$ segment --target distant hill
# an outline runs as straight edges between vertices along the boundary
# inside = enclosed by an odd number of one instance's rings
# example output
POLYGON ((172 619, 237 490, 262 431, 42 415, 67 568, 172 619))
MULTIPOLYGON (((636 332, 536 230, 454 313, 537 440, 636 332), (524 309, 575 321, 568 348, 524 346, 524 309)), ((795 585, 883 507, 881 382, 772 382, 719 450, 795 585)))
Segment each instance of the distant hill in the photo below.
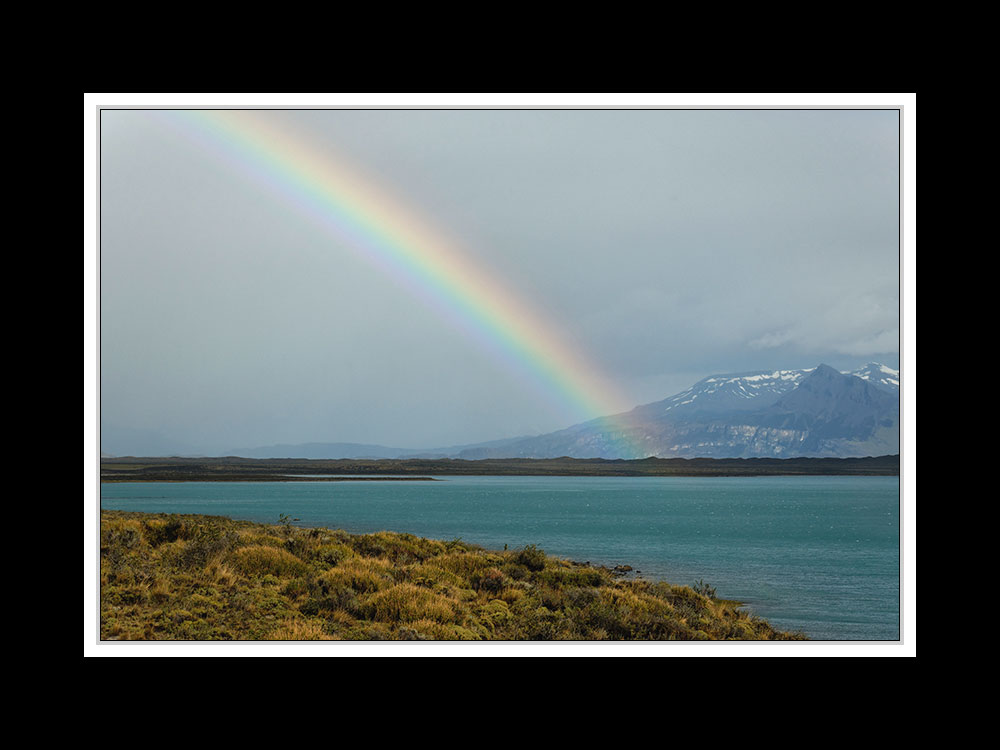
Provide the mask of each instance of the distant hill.
POLYGON ((102 456, 179 456, 196 457, 205 455, 204 451, 195 446, 175 440, 156 431, 125 428, 107 421, 102 421, 100 436, 100 449, 102 456))
POLYGON ((521 438, 495 440, 483 443, 427 449, 416 449, 396 448, 379 445, 347 443, 324 443, 318 442, 299 444, 280 444, 249 449, 231 451, 228 455, 250 458, 357 459, 402 459, 409 458, 432 459, 453 457, 470 448, 499 448, 521 438))
POLYGON ((380 445, 375 445, 348 443, 326 443, 314 442, 294 445, 281 444, 234 451, 230 455, 252 458, 291 458, 314 459, 340 458, 377 459, 389 459, 398 458, 403 454, 409 452, 405 449, 393 448, 380 445))

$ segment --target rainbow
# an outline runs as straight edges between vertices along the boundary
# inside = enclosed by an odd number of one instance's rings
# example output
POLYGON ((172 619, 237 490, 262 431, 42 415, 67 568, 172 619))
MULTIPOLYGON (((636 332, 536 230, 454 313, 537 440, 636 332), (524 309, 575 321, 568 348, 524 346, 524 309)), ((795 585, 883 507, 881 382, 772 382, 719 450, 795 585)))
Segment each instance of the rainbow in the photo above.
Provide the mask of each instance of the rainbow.
POLYGON ((620 414, 609 422, 621 457, 644 456, 642 450, 628 440, 629 427, 623 413, 630 403, 591 363, 567 344, 568 338, 529 304, 498 284, 489 272, 477 265, 448 238, 388 192, 334 154, 326 144, 321 147, 274 118, 256 110, 158 110, 155 114, 240 172, 264 186, 412 292, 516 374, 527 379, 579 421, 620 414))

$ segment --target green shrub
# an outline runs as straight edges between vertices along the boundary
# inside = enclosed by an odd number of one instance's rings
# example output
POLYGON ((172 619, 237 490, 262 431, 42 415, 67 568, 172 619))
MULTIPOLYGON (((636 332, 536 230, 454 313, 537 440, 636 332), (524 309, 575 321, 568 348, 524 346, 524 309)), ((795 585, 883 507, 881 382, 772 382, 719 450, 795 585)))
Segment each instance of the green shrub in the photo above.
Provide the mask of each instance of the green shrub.
POLYGON ((716 599, 716 588, 710 586, 700 579, 693 587, 694 591, 710 599, 716 599))
POLYGON ((544 569, 547 558, 544 551, 531 544, 524 547, 516 552, 513 558, 514 562, 523 566, 529 570, 536 572, 544 569))
POLYGON ((538 581, 555 588, 572 587, 593 587, 606 585, 610 582, 608 577, 598 569, 586 567, 551 567, 538 572, 538 581))
POLYGON ((355 554, 349 546, 336 542, 327 542, 321 544, 314 549, 312 555, 314 559, 323 564, 329 566, 334 566, 355 554))

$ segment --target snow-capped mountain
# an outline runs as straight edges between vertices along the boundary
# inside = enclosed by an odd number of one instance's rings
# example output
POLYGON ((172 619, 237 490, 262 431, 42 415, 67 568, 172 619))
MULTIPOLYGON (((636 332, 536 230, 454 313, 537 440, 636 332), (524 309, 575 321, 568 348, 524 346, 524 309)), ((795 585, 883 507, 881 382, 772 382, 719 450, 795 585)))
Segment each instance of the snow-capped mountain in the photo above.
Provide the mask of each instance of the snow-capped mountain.
POLYGON ((873 362, 854 372, 840 372, 823 364, 809 369, 761 371, 709 376, 675 396, 636 408, 625 414, 600 418, 556 432, 489 447, 476 445, 461 452, 459 458, 546 457, 608 458, 677 457, 765 457, 821 456, 838 457, 894 454, 899 452, 899 372, 873 362))
POLYGON ((661 401, 637 407, 635 411, 649 415, 667 415, 679 419, 699 418, 707 415, 731 412, 753 411, 773 402, 795 387, 813 369, 792 370, 757 371, 723 375, 715 375, 702 379, 685 391, 661 401))
MULTIPOLYGON (((667 414, 676 419, 698 419, 709 415, 733 412, 754 411, 770 405, 797 387, 815 368, 800 369, 766 370, 711 376, 703 379, 685 391, 659 402, 638 407, 636 411, 646 414, 667 414)), ((877 363, 870 363, 853 371, 841 371, 845 375, 853 375, 882 389, 899 394, 899 371, 877 363)))
POLYGON ((565 456, 580 458, 711 457, 715 458, 820 456, 825 457, 877 456, 899 453, 899 371, 875 362, 843 373, 822 364, 814 368, 766 370, 714 375, 702 379, 681 393, 653 403, 642 405, 624 414, 607 416, 544 435, 491 441, 487 443, 420 451, 340 444, 273 446, 239 454, 267 456, 282 455, 319 458, 364 457, 451 457, 465 459, 502 458, 551 458, 565 456))
POLYGON ((898 394, 900 389, 900 371, 878 363, 868 363, 868 364, 849 373, 884 389, 898 394))

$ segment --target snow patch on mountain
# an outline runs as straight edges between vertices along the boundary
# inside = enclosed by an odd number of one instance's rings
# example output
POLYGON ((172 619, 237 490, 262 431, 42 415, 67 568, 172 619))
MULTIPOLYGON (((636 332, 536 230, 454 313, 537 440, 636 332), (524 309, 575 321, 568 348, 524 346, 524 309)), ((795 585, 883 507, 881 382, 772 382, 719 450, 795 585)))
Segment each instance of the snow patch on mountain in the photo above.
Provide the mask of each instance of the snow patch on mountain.
POLYGON ((870 362, 864 366, 853 371, 843 373, 853 375, 867 381, 880 388, 898 393, 900 386, 900 371, 879 363, 870 362))

